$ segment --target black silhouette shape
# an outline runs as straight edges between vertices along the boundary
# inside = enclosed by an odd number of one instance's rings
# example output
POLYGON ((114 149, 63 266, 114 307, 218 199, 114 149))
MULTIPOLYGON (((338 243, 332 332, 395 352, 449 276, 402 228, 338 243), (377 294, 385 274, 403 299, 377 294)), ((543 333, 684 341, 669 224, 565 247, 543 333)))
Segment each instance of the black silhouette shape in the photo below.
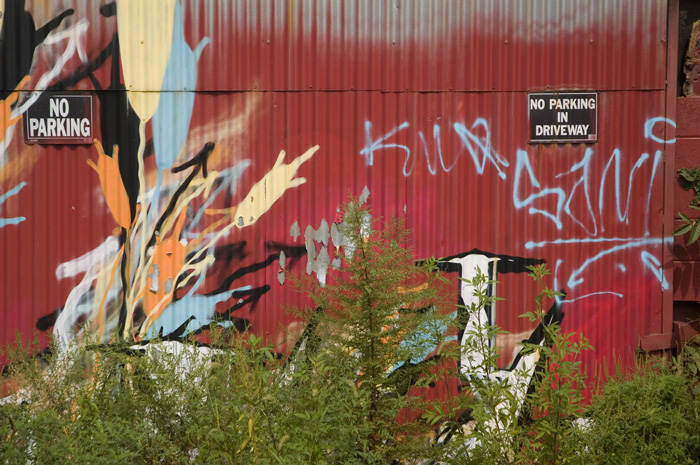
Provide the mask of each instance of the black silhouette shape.
POLYGON ((33 18, 29 12, 25 11, 25 0, 6 0, 2 21, 2 31, 0 35, 0 100, 5 100, 15 89, 24 76, 28 75, 32 64, 36 47, 44 41, 48 34, 59 26, 64 19, 74 13, 74 9, 67 9, 37 30, 33 18))

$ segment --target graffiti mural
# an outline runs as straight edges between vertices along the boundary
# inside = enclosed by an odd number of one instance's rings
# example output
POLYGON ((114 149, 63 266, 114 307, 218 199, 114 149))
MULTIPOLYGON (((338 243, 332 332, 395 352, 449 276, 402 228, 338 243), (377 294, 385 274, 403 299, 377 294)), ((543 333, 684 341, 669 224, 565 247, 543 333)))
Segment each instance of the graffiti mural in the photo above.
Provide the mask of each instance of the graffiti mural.
MULTIPOLYGON (((337 266, 339 208, 349 192, 368 197, 377 215, 406 215, 417 258, 440 257, 443 273, 455 282, 455 305, 467 303, 471 293, 456 283, 479 267, 498 280, 498 296, 505 298, 486 317, 511 333, 490 343, 502 347, 504 373, 519 362, 519 341, 537 341, 537 328, 517 316, 530 309, 535 295, 524 272, 527 265, 547 263, 553 272, 553 287, 566 293, 550 312, 569 331, 582 331, 591 341, 601 362, 614 353, 629 361, 642 336, 661 331, 660 309, 670 278, 665 251, 672 243, 662 225, 664 158, 672 148, 674 122, 666 116, 664 74, 643 72, 633 88, 617 74, 600 75, 567 58, 566 69, 555 76, 543 74, 558 42, 578 47, 582 31, 597 40, 584 44, 615 64, 636 56, 665 63, 663 44, 627 42, 613 50, 605 41, 606 20, 594 21, 563 11, 571 27, 552 29, 552 41, 525 34, 513 45, 499 28, 479 30, 473 19, 484 14, 477 6, 421 5, 423 17, 450 17, 443 35, 412 27, 410 17, 396 17, 400 40, 385 40, 368 29, 345 24, 352 15, 331 22, 336 6, 306 2, 203 2, 176 0, 93 2, 5 0, 0 31, 3 112, 0 151, 0 309, 3 321, 0 344, 38 332, 44 342, 53 334, 63 346, 92 337, 105 344, 119 337, 141 342, 155 338, 178 339, 218 326, 244 328, 266 336, 285 354, 299 346, 297 322, 282 309, 304 300, 286 285, 287 273, 309 273, 324 284, 337 266), (598 141, 590 144, 529 145, 527 93, 548 88, 598 90, 598 141), (80 92, 95 95, 95 141, 87 146, 25 144, 20 123, 26 109, 55 92, 80 92), (527 45, 531 59, 500 79, 484 60, 484 50, 502 50, 496 61, 527 45), (469 53, 455 53, 467 43, 475 44, 469 53), (323 29, 305 20, 307 16, 329 26, 323 29)), ((644 23, 627 7, 626 35, 646 26, 650 35, 666 30, 662 19, 644 23)), ((370 15, 356 5, 348 5, 355 15, 370 15)))

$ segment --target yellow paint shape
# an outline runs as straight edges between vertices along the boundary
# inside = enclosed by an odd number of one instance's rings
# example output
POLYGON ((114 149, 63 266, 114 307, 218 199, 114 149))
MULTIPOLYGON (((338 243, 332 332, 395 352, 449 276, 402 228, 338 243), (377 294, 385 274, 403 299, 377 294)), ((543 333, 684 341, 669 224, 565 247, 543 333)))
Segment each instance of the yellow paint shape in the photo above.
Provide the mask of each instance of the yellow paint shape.
POLYGON ((96 139, 94 140, 98 155, 98 160, 97 165, 91 160, 86 161, 98 174, 105 199, 110 210, 117 223, 125 229, 129 229, 131 221, 129 202, 127 194, 119 171, 118 154, 118 146, 114 144, 113 153, 113 157, 106 155, 100 142, 96 139))
POLYGON ((95 300, 94 304, 97 308, 96 322, 98 327, 97 342, 101 343, 104 332, 105 324, 104 310, 109 291, 113 284, 120 260, 124 251, 124 246, 123 244, 118 253, 114 259, 109 273, 107 276, 106 270, 102 270, 97 277, 95 288, 95 300))
POLYGON ((282 164, 286 151, 281 151, 274 166, 259 182, 254 185, 241 203, 234 209, 212 210, 208 213, 221 213, 232 214, 235 210, 234 224, 240 228, 251 225, 257 221, 287 190, 301 185, 307 182, 305 178, 295 178, 296 173, 300 166, 313 157, 320 146, 316 145, 308 150, 289 164, 282 164))
POLYGON ((286 152, 282 150, 274 166, 251 190, 245 198, 237 207, 226 209, 209 209, 204 212, 208 214, 224 214, 226 218, 231 218, 235 213, 235 219, 217 233, 209 242, 190 258, 188 265, 199 261, 209 248, 213 247, 219 239, 225 236, 235 227, 241 228, 251 225, 270 208, 274 202, 282 196, 287 189, 296 187, 306 182, 306 178, 294 178, 299 167, 313 156, 320 146, 316 145, 308 150, 289 164, 281 164, 286 152), (243 215, 248 215, 246 220, 243 215))
POLYGON ((5 0, 0 0, 0 34, 2 33, 4 21, 5 11, 5 0))
POLYGON ((117 0, 117 20, 121 60, 126 89, 130 104, 142 121, 148 121, 157 110, 163 78, 171 52, 174 22, 175 0, 117 0))

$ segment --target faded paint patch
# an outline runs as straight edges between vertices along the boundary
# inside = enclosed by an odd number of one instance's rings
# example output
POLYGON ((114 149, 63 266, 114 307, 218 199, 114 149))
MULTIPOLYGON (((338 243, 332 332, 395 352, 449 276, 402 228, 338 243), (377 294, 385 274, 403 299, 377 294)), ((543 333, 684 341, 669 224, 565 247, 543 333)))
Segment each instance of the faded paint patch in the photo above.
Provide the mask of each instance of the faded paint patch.
POLYGON ((282 252, 281 250, 279 260, 279 264, 281 269, 278 273, 278 280, 280 283, 280 285, 284 285, 285 279, 286 256, 286 255, 283 250, 282 252))
POLYGON ((364 204, 367 200, 370 194, 370 192, 368 188, 369 187, 365 185, 361 194, 359 198, 359 201, 360 205, 364 204))
POLYGON ((304 236, 307 253, 307 265, 306 270, 307 274, 316 273, 317 278, 322 285, 325 285, 328 268, 330 264, 330 258, 328 251, 329 239, 331 238, 329 225, 324 218, 316 231, 311 225, 307 226, 304 236), (322 244, 317 255, 316 248, 317 243, 322 244))
POLYGON ((301 231, 299 225, 297 221, 296 221, 291 225, 290 230, 290 234, 293 238, 295 242, 301 234, 301 231))

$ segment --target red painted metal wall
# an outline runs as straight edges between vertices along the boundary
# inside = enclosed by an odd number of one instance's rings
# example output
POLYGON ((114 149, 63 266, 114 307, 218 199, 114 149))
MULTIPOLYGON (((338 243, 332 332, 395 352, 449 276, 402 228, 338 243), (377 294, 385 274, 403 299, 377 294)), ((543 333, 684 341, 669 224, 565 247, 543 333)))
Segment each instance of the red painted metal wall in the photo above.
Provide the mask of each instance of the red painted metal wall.
POLYGON ((66 12, 36 44, 8 40, 17 30, 3 26, 4 139, 0 156, 0 344, 39 331, 43 340, 53 331, 67 344, 84 324, 105 340, 122 330, 140 337, 175 331, 193 315, 190 331, 210 323, 215 314, 282 342, 286 331, 299 330, 281 306, 302 301, 283 281, 290 271, 310 271, 322 281, 334 256, 333 223, 341 220, 336 209, 350 191, 359 195, 367 186, 375 215, 405 214, 414 233, 415 258, 480 255, 496 262, 499 302, 495 322, 513 334, 499 341, 507 355, 534 329, 517 315, 532 308, 536 290, 519 265, 544 260, 552 272, 550 285, 565 291, 563 329, 585 333, 596 349, 586 360, 611 363, 613 354, 628 362, 644 336, 667 333, 672 287, 670 228, 664 222, 669 157, 674 157, 675 125, 667 103, 667 2, 662 0, 587 2, 492 1, 458 2, 362 1, 155 1, 134 14, 125 0, 99 6, 95 2, 6 2, 4 18, 21 17, 25 28, 39 28, 66 12), (95 146, 25 145, 20 124, 10 120, 30 104, 32 93, 13 95, 12 91, 91 91, 98 100, 97 137, 107 153, 100 156, 95 146), (598 141, 591 144, 529 145, 528 91, 586 90, 598 92, 598 141), (107 188, 87 161, 110 163, 118 145, 119 163, 101 172, 107 188), (12 52, 26 57, 32 66, 10 72, 12 52), (155 114, 146 109, 143 94, 160 96, 155 114), (147 216, 136 206, 139 195, 150 208, 147 216), (31 77, 21 90, 17 87, 25 73, 31 77), (116 223, 120 213, 132 225, 116 223))

